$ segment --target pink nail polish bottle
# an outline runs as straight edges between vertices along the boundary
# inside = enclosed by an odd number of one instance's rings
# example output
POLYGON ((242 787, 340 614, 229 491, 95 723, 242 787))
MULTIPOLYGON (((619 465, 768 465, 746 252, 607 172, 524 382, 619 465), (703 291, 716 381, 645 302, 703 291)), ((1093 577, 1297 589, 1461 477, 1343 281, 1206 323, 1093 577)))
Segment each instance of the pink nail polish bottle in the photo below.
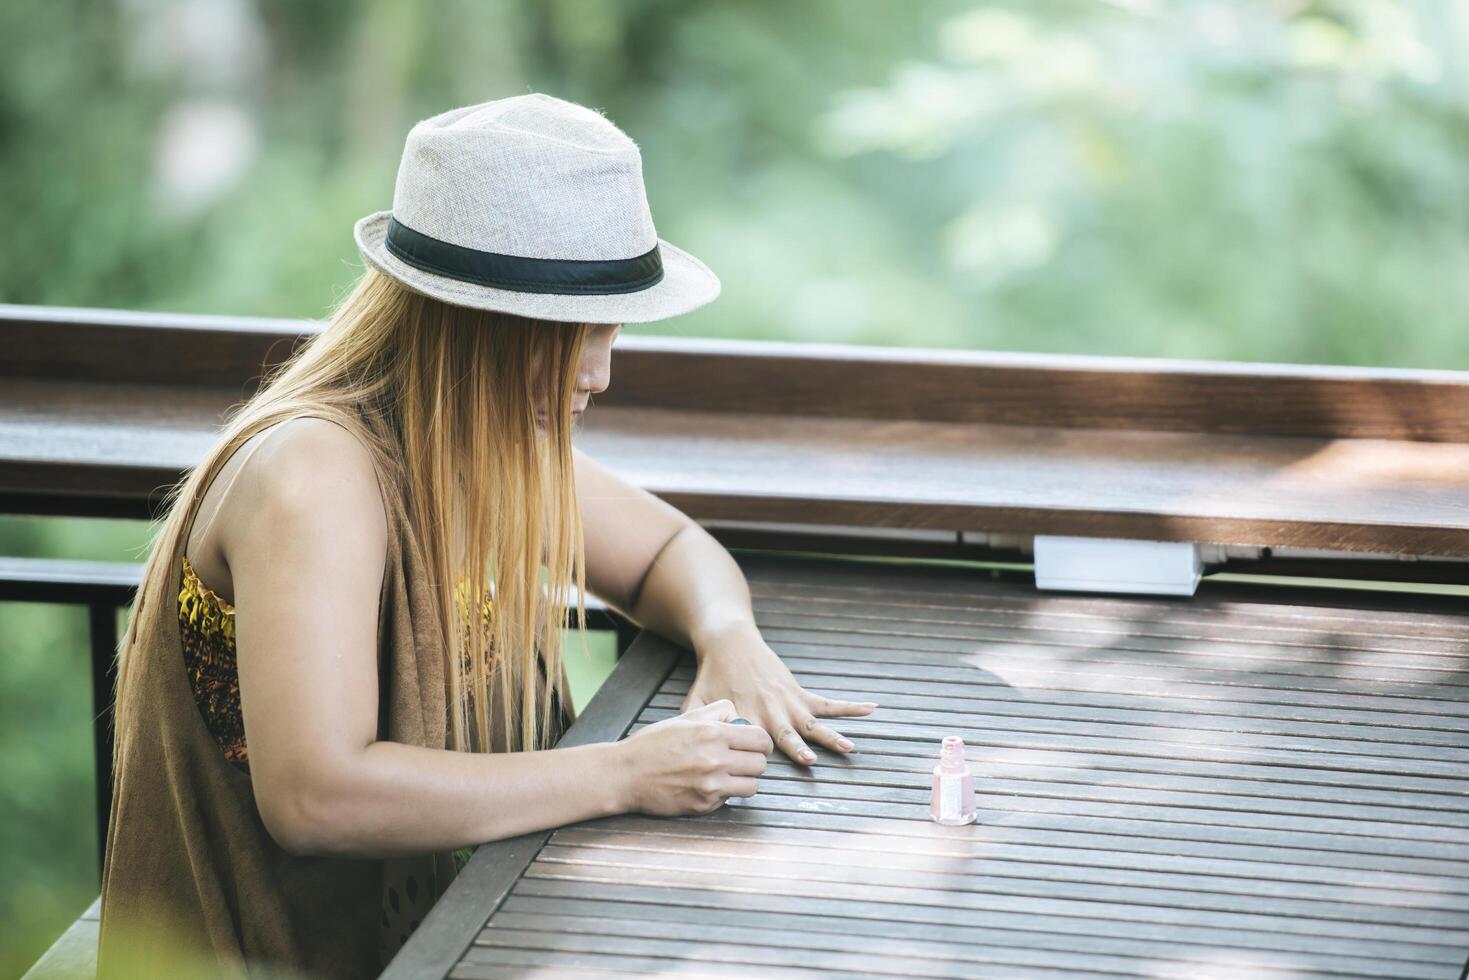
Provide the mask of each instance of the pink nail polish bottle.
POLYGON ((974 781, 964 756, 964 744, 961 737, 952 735, 942 738, 940 760, 933 770, 930 812, 932 820, 943 825, 962 825, 974 822, 977 817, 977 807, 974 795, 974 781))

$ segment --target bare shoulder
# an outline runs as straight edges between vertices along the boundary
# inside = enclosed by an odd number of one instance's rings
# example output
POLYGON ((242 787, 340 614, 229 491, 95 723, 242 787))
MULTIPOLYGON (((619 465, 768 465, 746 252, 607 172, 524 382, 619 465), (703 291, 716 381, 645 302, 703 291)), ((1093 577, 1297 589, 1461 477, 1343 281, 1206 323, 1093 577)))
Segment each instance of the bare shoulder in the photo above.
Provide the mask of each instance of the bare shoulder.
POLYGON ((246 466, 253 469, 253 478, 261 487, 275 491, 310 493, 324 484, 345 485, 366 483, 378 498, 376 479, 371 458, 366 447, 346 428, 326 419, 317 417, 299 417, 276 424, 260 434, 262 444, 246 466))
POLYGON ((299 535, 335 543, 342 557, 369 558, 375 551, 380 561, 386 538, 386 515, 373 461, 366 447, 349 430, 324 418, 303 417, 281 422, 258 435, 259 445, 252 448, 241 468, 238 494, 233 494, 240 519, 230 523, 243 532, 241 539, 251 541, 272 540, 285 544, 281 539, 299 535))

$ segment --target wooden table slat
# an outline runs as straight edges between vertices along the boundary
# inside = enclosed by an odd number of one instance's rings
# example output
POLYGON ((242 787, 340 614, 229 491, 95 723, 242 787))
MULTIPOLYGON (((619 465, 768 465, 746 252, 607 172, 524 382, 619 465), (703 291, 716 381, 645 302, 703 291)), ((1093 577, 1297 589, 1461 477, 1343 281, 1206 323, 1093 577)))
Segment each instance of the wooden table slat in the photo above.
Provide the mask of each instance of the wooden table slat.
MULTIPOLYGON (((1418 823, 1446 827, 1469 827, 1465 795, 1417 793, 1408 798, 1399 792, 1337 786, 1291 786, 1289 798, 1281 796, 1279 787, 1244 781, 1223 781, 1174 776, 1105 777, 1085 770, 1054 767, 1012 767, 992 762, 981 763, 990 773, 982 785, 982 791, 1013 796, 1034 795, 1096 801, 1128 799, 1176 804, 1189 801, 1196 807, 1253 812, 1334 815, 1361 814, 1400 823, 1418 823)), ((889 792, 928 793, 924 778, 898 768, 880 769, 851 766, 821 780, 835 789, 850 789, 857 798, 874 798, 889 792)), ((774 794, 804 795, 812 780, 793 765, 772 761, 763 776, 774 794)))
POLYGON ((866 862, 873 852, 921 855, 937 859, 1080 869, 1155 871, 1204 875, 1216 879, 1274 880, 1352 888, 1363 887, 1402 891, 1427 891, 1443 895, 1460 894, 1469 889, 1469 878, 1449 874, 1439 862, 1409 862, 1420 871, 1381 870, 1366 866, 1342 867, 1322 862, 1321 857, 1339 861, 1336 855, 1305 851, 1266 861, 1252 859, 1248 854, 1205 843, 1197 855, 1141 846, 1135 850, 1095 848, 1064 842, 1006 840, 1004 848, 989 846, 976 850, 973 845, 866 829, 857 833, 783 824, 773 820, 761 824, 703 821, 672 834, 663 826, 627 818, 586 828, 597 833, 636 832, 679 839, 672 847, 684 840, 785 845, 836 850, 866 862))
MULTIPOLYGON (((746 942, 721 942, 708 930, 701 930, 699 943, 692 947, 685 937, 624 936, 580 930, 560 931, 528 925, 518 927, 502 926, 485 930, 476 940, 476 946, 491 947, 482 953, 494 963, 497 948, 514 947, 528 949, 661 956, 681 962, 717 962, 764 968, 786 968, 795 957, 789 949, 761 943, 757 934, 746 942)), ((940 976, 951 965, 930 959, 890 954, 856 953, 843 950, 828 950, 801 957, 808 962, 819 964, 823 975, 828 971, 864 972, 905 976, 940 976)), ((987 962, 1020 965, 1008 957, 994 957, 987 962)))
POLYGON ((1235 912, 1243 914, 1288 915, 1304 918, 1418 926, 1451 929, 1462 923, 1462 910, 1456 903, 1449 907, 1409 906, 1388 899, 1397 897, 1364 889, 1350 893, 1354 901, 1344 901, 1340 891, 1333 897, 1230 892, 1189 886, 1174 878, 1149 875, 1144 883, 1130 884, 1117 880, 1100 883, 1065 876, 978 875, 968 870, 942 870, 934 867, 889 869, 774 857, 767 851, 746 848, 746 855, 726 856, 695 852, 698 859, 690 861, 688 853, 626 848, 604 848, 552 843, 539 853, 530 873, 539 868, 548 876, 557 873, 543 866, 559 864, 576 873, 596 874, 614 869, 680 873, 695 863, 702 874, 721 873, 734 883, 746 878, 777 878, 867 889, 888 889, 894 898, 908 894, 915 877, 922 876, 933 891, 1057 898, 1069 900, 1146 905, 1166 904, 1168 908, 1235 912))
MULTIPOLYGON (((958 932, 946 924, 909 920, 886 922, 880 934, 874 932, 869 907, 856 905, 850 915, 823 914, 808 910, 795 912, 738 907, 750 903, 747 895, 718 895, 706 904, 633 900, 630 890, 619 890, 617 898, 586 898, 563 894, 563 883, 532 879, 517 888, 503 905, 504 911, 650 922, 687 933, 689 925, 701 929, 713 924, 736 925, 776 933, 797 923, 801 936, 829 936, 831 942, 857 942, 876 937, 885 942, 915 942, 965 950, 970 946, 1074 952, 1138 958, 1173 958, 1202 953, 1226 961, 1237 952, 1228 946, 1200 941, 1200 936, 1176 935, 1167 947, 1157 945, 1156 927, 1143 926, 1139 931, 1155 934, 1141 938, 1103 933, 1079 933, 969 925, 958 932)), ((1294 956, 1343 955, 1387 969, 1418 971, 1410 975, 1421 978, 1426 964, 1455 962, 1452 954, 1439 947, 1408 947, 1401 959, 1358 955, 1361 944, 1344 941, 1341 947, 1307 937, 1265 937, 1260 948, 1289 950, 1294 956)))
MULTIPOLYGON (((788 916, 766 913, 565 899, 557 901, 512 895, 500 915, 512 923, 556 925, 568 930, 635 936, 679 936, 695 925, 700 935, 750 938, 766 944, 808 950, 860 951, 878 953, 889 950, 935 958, 982 963, 1011 963, 1052 968, 1084 967, 1128 975, 1165 976, 1182 969, 1197 971, 1197 964, 1159 956, 1157 945, 1101 937, 1031 935, 1018 937, 1012 931, 965 929, 957 939, 950 931, 935 932, 935 938, 924 938, 918 925, 917 935, 901 937, 877 936, 858 931, 859 921, 803 914, 795 927, 788 916)), ((1296 952, 1291 956, 1292 969, 1322 965, 1370 976, 1421 980, 1424 963, 1363 957, 1325 956, 1296 952)), ((1208 956, 1211 962, 1224 966, 1262 968, 1262 961, 1222 947, 1170 946, 1208 956)))
POLYGON ((1354 629, 1352 624, 1331 624, 1315 619, 1280 625, 1235 617, 1201 620, 1155 614, 1148 617, 1102 616, 1092 613, 1061 614, 1008 607, 988 609, 978 606, 965 611, 914 612, 914 607, 870 601, 839 604, 784 595, 781 599, 758 597, 760 610, 774 624, 791 617, 814 626, 861 626, 868 621, 884 623, 904 631, 929 625, 954 627, 977 626, 988 632, 1028 631, 1111 635, 1119 632, 1131 637, 1195 640, 1223 639, 1238 648, 1253 645, 1284 649, 1295 647, 1307 649, 1377 650, 1424 655, 1453 656, 1462 654, 1463 637, 1448 628, 1416 634, 1393 630, 1373 631, 1354 629))
MULTIPOLYGON (((1398 825, 1357 822, 1363 829, 1353 834, 1337 829, 1341 823, 1315 820, 1270 820, 1260 814, 1232 813, 1225 824, 1223 814, 1200 810, 1184 811, 1162 807, 1095 805, 1075 800, 1050 801, 978 796, 983 820, 1002 820, 1013 829, 1051 830, 1064 826, 1073 831, 1125 837, 1210 841, 1281 850, 1307 849, 1365 855, 1406 856, 1461 865, 1469 860, 1469 842, 1449 844, 1428 838, 1443 835, 1429 833, 1427 828, 1402 826, 1401 831, 1412 838, 1389 835, 1398 825)), ((771 793, 752 801, 729 800, 727 807, 760 811, 782 811, 916 821, 927 818, 923 807, 911 804, 891 804, 825 799, 819 801, 787 797, 771 793)))
MULTIPOLYGON (((872 972, 844 970, 830 971, 764 964, 754 965, 703 960, 702 956, 681 960, 664 957, 640 955, 531 949, 499 948, 491 950, 476 945, 469 948, 452 976, 471 975, 458 973, 458 969, 483 961, 493 965, 518 964, 528 967, 591 967, 641 976, 663 976, 669 968, 682 972, 691 969, 708 976, 729 977, 758 975, 789 980, 873 980, 884 975, 872 972)), ((1032 971, 1029 976, 1040 977, 1032 971)))
POLYGON ((768 597, 810 600, 816 608, 845 607, 884 603, 898 609, 969 610, 994 614, 999 618, 1020 613, 1045 618, 1113 620, 1152 624, 1200 622, 1225 622, 1254 629, 1349 630, 1369 635, 1458 637, 1462 631, 1462 597, 1374 589, 1254 587, 1207 579, 1201 584, 1202 605, 1189 598, 1036 591, 1028 581, 984 580, 982 589, 954 582, 951 576, 934 577, 935 569, 916 564, 905 571, 912 579, 902 589, 875 585, 871 576, 853 572, 860 562, 827 566, 803 578, 769 557, 751 556, 746 559, 758 576, 748 583, 762 610, 768 597))
MULTIPOLYGON (((1262 794, 1251 796, 1228 793, 1226 788, 1181 791, 1078 781, 1057 782, 1041 778, 1022 780, 987 779, 976 789, 979 801, 994 800, 1074 801, 1083 805, 1122 805, 1132 802, 1164 812, 1167 807, 1189 814, 1213 811, 1239 815, 1244 827, 1251 821, 1315 820, 1322 829, 1331 829, 1334 820, 1361 826, 1389 825, 1405 834, 1420 826, 1423 839, 1458 841, 1469 826, 1469 813, 1464 812, 1462 798, 1429 798, 1434 807, 1423 805, 1419 797, 1393 804, 1348 802, 1341 799, 1315 800, 1289 800, 1262 794)), ((914 782, 901 785, 871 779, 825 780, 818 785, 796 773, 766 771, 761 793, 805 799, 873 801, 927 805, 929 789, 914 782)))
MULTIPOLYGON (((1389 704, 1406 713, 1469 715, 1469 704, 1456 697, 1458 689, 1440 694, 1420 686, 1371 683, 1364 694, 1362 686, 1329 678, 1307 679, 1276 673, 1266 680, 1249 673, 1195 669, 1181 676, 1170 672, 1171 664, 1093 664, 1083 661, 1049 667, 1006 666, 1004 679, 994 676, 968 679, 961 685, 935 679, 914 680, 868 668, 841 674, 818 662, 823 659, 841 659, 841 648, 806 648, 802 651, 809 664, 792 666, 793 673, 808 687, 889 692, 956 691, 958 697, 1008 683, 1023 689, 1088 690, 1115 691, 1117 683, 1149 691, 1165 690, 1212 691, 1228 698, 1260 697, 1266 703, 1280 703, 1281 699, 1314 698, 1344 705, 1389 704)), ((786 654, 782 659, 791 666, 795 658, 786 654)), ((679 679, 693 676, 690 668, 679 679)))
MULTIPOLYGON (((1136 828, 1097 829, 1094 821, 1084 824, 1079 821, 1043 823, 1014 820, 985 826, 979 841, 986 847, 1044 846, 1085 851, 1111 851, 1126 854, 1179 855, 1249 861, 1264 864, 1290 864, 1346 869, 1364 869, 1453 878, 1457 864, 1448 863, 1439 855, 1428 857, 1389 853, 1296 846, 1271 846, 1253 841, 1241 843, 1226 839, 1174 834, 1139 834, 1136 828)), ((757 825, 785 829, 813 829, 826 828, 860 834, 886 832, 901 836, 905 831, 893 825, 908 825, 913 836, 922 836, 921 823, 881 817, 770 808, 754 811, 747 807, 729 806, 732 815, 722 818, 743 826, 757 825)))
MULTIPOLYGON (((1008 570, 978 565, 972 574, 988 588, 965 604, 961 593, 923 593, 931 584, 922 580, 911 590, 869 589, 860 594, 835 582, 815 595, 781 583, 750 583, 758 612, 777 612, 808 603, 811 617, 875 614, 895 624, 951 621, 977 623, 987 628, 1044 623, 1064 624, 1065 628, 1120 625, 1139 632, 1178 628, 1195 633, 1225 627, 1229 638, 1275 633, 1283 639, 1320 643, 1341 636, 1367 646, 1394 640, 1411 644, 1459 637, 1453 623, 1463 615, 1464 592, 1415 592, 1400 588, 1349 587, 1270 580, 1250 584, 1204 575, 1194 596, 1151 596, 1140 602, 1136 596, 1035 589, 1028 565, 1008 570), (1261 605, 1261 616, 1249 616, 1250 605, 1261 605)), ((763 568, 763 556, 752 552, 743 558, 763 568)), ((914 571, 932 571, 920 565, 914 571)))
POLYGON ((1016 657, 1028 662, 1079 656, 1074 650, 1098 655, 1093 662, 1161 663, 1186 667, 1223 665, 1264 674, 1289 673, 1341 676, 1348 671, 1354 680, 1371 671, 1382 678, 1433 685, 1463 686, 1469 679, 1463 655, 1435 655, 1322 646, 1315 657, 1302 647, 1286 646, 1273 655, 1261 644, 1176 639, 1124 634, 1093 634, 1039 630, 986 632, 978 630, 833 628, 814 621, 801 626, 769 617, 757 617, 757 623, 773 647, 778 641, 798 652, 802 644, 837 646, 852 650, 851 659, 881 662, 902 656, 910 644, 918 651, 952 650, 972 657, 1003 662, 1016 657))
MULTIPOLYGON (((1367 894, 1383 904, 1408 908, 1459 909, 1469 893, 1469 878, 1431 878, 1334 869, 1302 869, 1292 865, 1263 865, 1249 862, 1203 861, 1175 857, 1126 865, 1103 852, 1077 853, 1047 853, 1038 848, 1011 848, 982 856, 910 849, 859 847, 863 868, 920 871, 937 874, 1032 878, 1036 880, 1142 885, 1154 883, 1163 888, 1179 888, 1233 895, 1259 895, 1332 901, 1340 901, 1344 889, 1367 894), (941 858, 943 871, 932 871, 941 858), (1281 866, 1293 873, 1276 874, 1281 866)), ((813 844, 808 836, 793 840, 791 835, 771 839, 702 835, 672 835, 610 827, 563 834, 560 846, 596 848, 612 852, 650 850, 660 854, 782 856, 791 862, 842 867, 849 865, 853 843, 813 844)))
MULTIPOLYGON (((1095 743, 1102 749, 1127 751, 1164 741, 1168 748, 1186 747, 1194 758, 1245 758, 1279 762, 1295 757, 1312 765, 1383 772, 1400 772, 1451 776, 1469 762, 1469 750, 1425 746, 1419 747, 1329 739, 1283 739, 1277 736, 1253 736, 1236 733, 1229 739, 1213 739, 1216 733, 1175 730, 1164 740, 1155 739, 1149 732, 1092 722, 1095 743)), ((991 724, 979 718, 941 728, 935 725, 887 724, 860 718, 849 718, 842 721, 847 735, 856 744, 869 737, 936 746, 946 732, 979 742, 998 735, 1034 735, 1075 739, 1075 727, 1065 722, 1017 718, 994 719, 991 724)), ((640 716, 639 723, 653 723, 678 714, 672 709, 650 710, 640 716)))
MULTIPOLYGON (((1206 742, 1159 741, 1140 738, 1096 737, 1088 746, 1091 751, 1124 759, 1132 758, 1270 765, 1355 774, 1364 772, 1388 776, 1456 778, 1464 764, 1450 761, 1405 759, 1362 754, 1311 752, 1295 755, 1287 749, 1264 746, 1221 746, 1206 742)), ((1073 732, 1010 730, 988 726, 980 728, 952 728, 948 731, 962 733, 967 744, 981 747, 1064 750, 1077 744, 1073 732)), ((868 748, 892 755, 904 755, 916 758, 932 758, 932 747, 938 740, 934 733, 891 732, 873 723, 857 728, 850 718, 843 723, 849 737, 868 748)), ((645 718, 633 726, 634 733, 654 721, 645 718)))
POLYGON ((1092 614, 1063 616, 1020 609, 914 612, 912 607, 875 602, 837 604, 790 598, 761 598, 760 611, 770 625, 850 631, 876 624, 884 632, 928 634, 930 628, 944 631, 930 635, 971 635, 965 628, 982 630, 982 636, 998 633, 1047 633, 1220 643, 1228 649, 1258 648, 1379 652, 1426 657, 1462 657, 1463 638, 1446 629, 1438 636, 1332 628, 1323 636, 1323 624, 1282 626, 1242 622, 1232 617, 1207 620, 1154 616, 1144 622, 1119 616, 1106 617, 1092 614))
MULTIPOLYGON (((1336 722, 1249 715, 1243 712, 1235 715, 1179 712, 1156 708, 1134 709, 1087 705, 1058 704, 1048 701, 994 701, 982 699, 949 699, 952 703, 928 709, 901 707, 890 703, 891 699, 878 702, 894 722, 936 723, 960 709, 987 717, 1036 718, 1057 721, 1113 723, 1135 727, 1160 726, 1175 730, 1237 732, 1260 735, 1275 734, 1306 735, 1328 739, 1350 737, 1354 741, 1423 745, 1462 746, 1469 742, 1469 728, 1438 728, 1427 726, 1379 726, 1360 719, 1336 722)), ((678 709, 687 695, 688 685, 680 684, 655 696, 651 707, 678 709)))
MULTIPOLYGON (((1270 661, 1268 669, 1198 653, 1189 656, 1147 651, 1138 652, 1112 647, 1086 655, 1082 646, 1074 652, 1038 646, 1029 650, 988 649, 984 655, 1001 681, 1007 680, 1011 671, 1063 670, 1126 676, 1136 669, 1160 672, 1164 676, 1191 682, 1219 680, 1249 686, 1277 684, 1288 690, 1294 685, 1306 685, 1305 689, 1386 691, 1395 695, 1458 703, 1469 696, 1469 685, 1450 681, 1458 672, 1401 670, 1363 666, 1333 670, 1319 665, 1286 660, 1270 661)), ((839 656, 805 657, 807 644, 790 644, 776 631, 769 631, 766 639, 788 663, 814 674, 900 679, 913 673, 913 666, 854 652, 847 668, 822 661, 843 659, 839 656)), ((922 677, 965 684, 989 683, 990 677, 976 675, 971 667, 922 664, 922 677)), ((972 654, 972 645, 914 637, 903 641, 926 652, 948 649, 956 654, 972 654)), ((892 650, 888 643, 862 643, 859 636, 849 645, 826 643, 822 648, 840 651, 892 650)))
MULTIPOLYGON (((970 685, 958 692, 937 684, 918 690, 886 690, 879 695, 858 679, 831 678, 823 684, 823 694, 838 690, 837 699, 856 701, 872 700, 887 708, 910 707, 1000 713, 1015 706, 1052 706, 1063 709, 1084 708, 1132 710, 1143 714, 1180 712, 1211 717, 1312 722, 1342 726, 1361 725, 1416 732, 1469 732, 1469 715, 1450 715, 1437 711, 1405 711, 1403 702, 1365 696, 1329 699, 1299 693, 1286 700, 1247 689, 1224 692, 1201 686, 1195 686, 1169 685, 1162 694, 1121 695, 1106 688, 1063 688, 1053 685, 1040 692, 998 683, 970 685)), ((679 673, 666 683, 659 697, 687 695, 693 675, 679 673)))
MULTIPOLYGON (((1416 808, 1461 807, 1469 793, 1458 780, 1440 778, 1332 770, 1163 758, 1119 757, 1084 752, 999 748, 977 752, 972 747, 966 755, 994 778, 1043 779, 1059 784, 1102 784, 1162 788, 1195 787, 1201 783, 1239 795, 1262 795, 1272 798, 1288 793, 1301 800, 1368 799, 1400 799, 1416 808)), ((867 747, 821 777, 836 782, 867 778, 878 784, 898 774, 913 779, 914 756, 929 757, 928 750, 875 752, 867 747)), ((767 771, 773 776, 795 771, 805 776, 806 768, 771 757, 767 771)))
MULTIPOLYGON (((1469 714, 1465 703, 1416 688, 1384 692, 1374 685, 1372 694, 1364 694, 1347 684, 1303 684, 1291 677, 1275 678, 1270 684, 1251 683, 1249 678, 1190 677, 1182 681, 1163 672, 1086 670, 1085 662, 1074 666, 1032 669, 1006 667, 1005 676, 972 679, 961 685, 935 681, 824 672, 799 665, 792 670, 803 684, 842 699, 898 704, 903 699, 936 699, 958 703, 999 699, 1010 701, 1043 696, 1055 703, 1104 703, 1112 697, 1126 697, 1115 690, 1120 682, 1148 690, 1138 701, 1143 705, 1197 706, 1211 715, 1238 705, 1244 711, 1296 710, 1356 712, 1393 727, 1419 727, 1434 730, 1460 730, 1469 714)), ((841 659, 840 647, 802 651, 806 660, 841 659)), ((693 667, 676 669, 671 683, 685 686, 693 677, 693 667)), ((783 658, 789 667, 793 658, 783 658)))
MULTIPOLYGON (((1113 968, 1120 971, 1135 970, 1150 963, 1138 963, 1137 958, 1085 952, 1040 950, 952 941, 895 940, 882 937, 812 931, 807 917, 802 917, 798 932, 789 919, 772 916, 758 926, 730 925, 713 917, 697 920, 699 936, 736 948, 740 946, 802 950, 823 958, 825 953, 860 954, 891 969, 897 956, 930 960, 928 964, 912 962, 912 970, 942 970, 946 961, 1054 968, 1113 968)), ((677 939, 686 933, 690 920, 669 921, 556 913, 543 906, 527 912, 510 911, 497 915, 497 927, 486 929, 475 942, 490 945, 501 939, 496 934, 496 928, 590 935, 645 938, 655 940, 677 939)), ((1376 960, 1368 966, 1378 969, 1381 976, 1402 976, 1407 964, 1376 960)), ((1143 956, 1152 963, 1164 962, 1143 956)))
POLYGON ((882 558, 830 556, 819 558, 773 554, 740 556, 753 594, 774 589, 795 596, 845 594, 853 601, 884 595, 902 603, 924 603, 938 597, 984 606, 997 603, 1027 603, 1039 612, 1088 608, 1105 617, 1121 615, 1143 620, 1166 619, 1173 615, 1194 616, 1244 614, 1258 604, 1264 622, 1316 617, 1329 622, 1356 622, 1369 629, 1377 625, 1447 625, 1463 616, 1462 596, 1362 587, 1341 582, 1307 587, 1207 579, 1198 596, 1189 597, 1102 593, 1038 592, 1028 576, 1009 574, 1003 568, 979 567, 967 572, 961 567, 882 558))
POLYGON ((1052 913, 1038 915, 1029 910, 955 908, 944 905, 917 905, 845 899, 825 902, 818 898, 735 890, 700 889, 544 878, 523 878, 513 893, 565 899, 583 897, 667 907, 690 905, 719 909, 774 912, 798 922, 808 916, 839 917, 859 920, 862 931, 904 936, 908 926, 942 926, 965 933, 988 929, 1012 931, 1017 937, 1044 938, 1049 942, 1106 936, 1151 943, 1160 950, 1176 942, 1207 947, 1371 956, 1408 962, 1451 964, 1458 969, 1458 948, 1440 943, 1410 943, 1297 931, 1263 930, 1224 925, 1180 931, 1179 924, 1140 918, 1103 918, 1052 913))

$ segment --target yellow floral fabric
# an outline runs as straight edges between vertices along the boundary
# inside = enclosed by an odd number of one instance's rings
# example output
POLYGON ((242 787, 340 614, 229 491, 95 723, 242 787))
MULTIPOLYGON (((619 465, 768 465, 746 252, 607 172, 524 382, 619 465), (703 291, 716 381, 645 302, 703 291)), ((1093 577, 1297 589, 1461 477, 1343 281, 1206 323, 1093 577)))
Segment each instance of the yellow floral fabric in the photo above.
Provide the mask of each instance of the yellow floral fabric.
POLYGON ((235 650, 235 609, 204 585, 187 558, 183 556, 181 585, 178 597, 178 614, 184 661, 196 703, 207 726, 228 762, 245 772, 249 772, 248 755, 241 712, 235 650))

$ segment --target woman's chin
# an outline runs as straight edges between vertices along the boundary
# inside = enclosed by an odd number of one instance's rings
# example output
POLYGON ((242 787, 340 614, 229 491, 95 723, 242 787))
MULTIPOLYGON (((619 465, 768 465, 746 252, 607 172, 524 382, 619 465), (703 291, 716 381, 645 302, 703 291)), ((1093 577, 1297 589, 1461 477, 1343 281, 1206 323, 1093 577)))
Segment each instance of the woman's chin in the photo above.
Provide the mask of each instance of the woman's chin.
MULTIPOLYGON (((548 419, 546 415, 541 414, 536 416, 536 431, 538 436, 545 437, 549 430, 548 419)), ((574 430, 579 427, 583 417, 583 411, 574 411, 571 416, 571 426, 574 430)))

